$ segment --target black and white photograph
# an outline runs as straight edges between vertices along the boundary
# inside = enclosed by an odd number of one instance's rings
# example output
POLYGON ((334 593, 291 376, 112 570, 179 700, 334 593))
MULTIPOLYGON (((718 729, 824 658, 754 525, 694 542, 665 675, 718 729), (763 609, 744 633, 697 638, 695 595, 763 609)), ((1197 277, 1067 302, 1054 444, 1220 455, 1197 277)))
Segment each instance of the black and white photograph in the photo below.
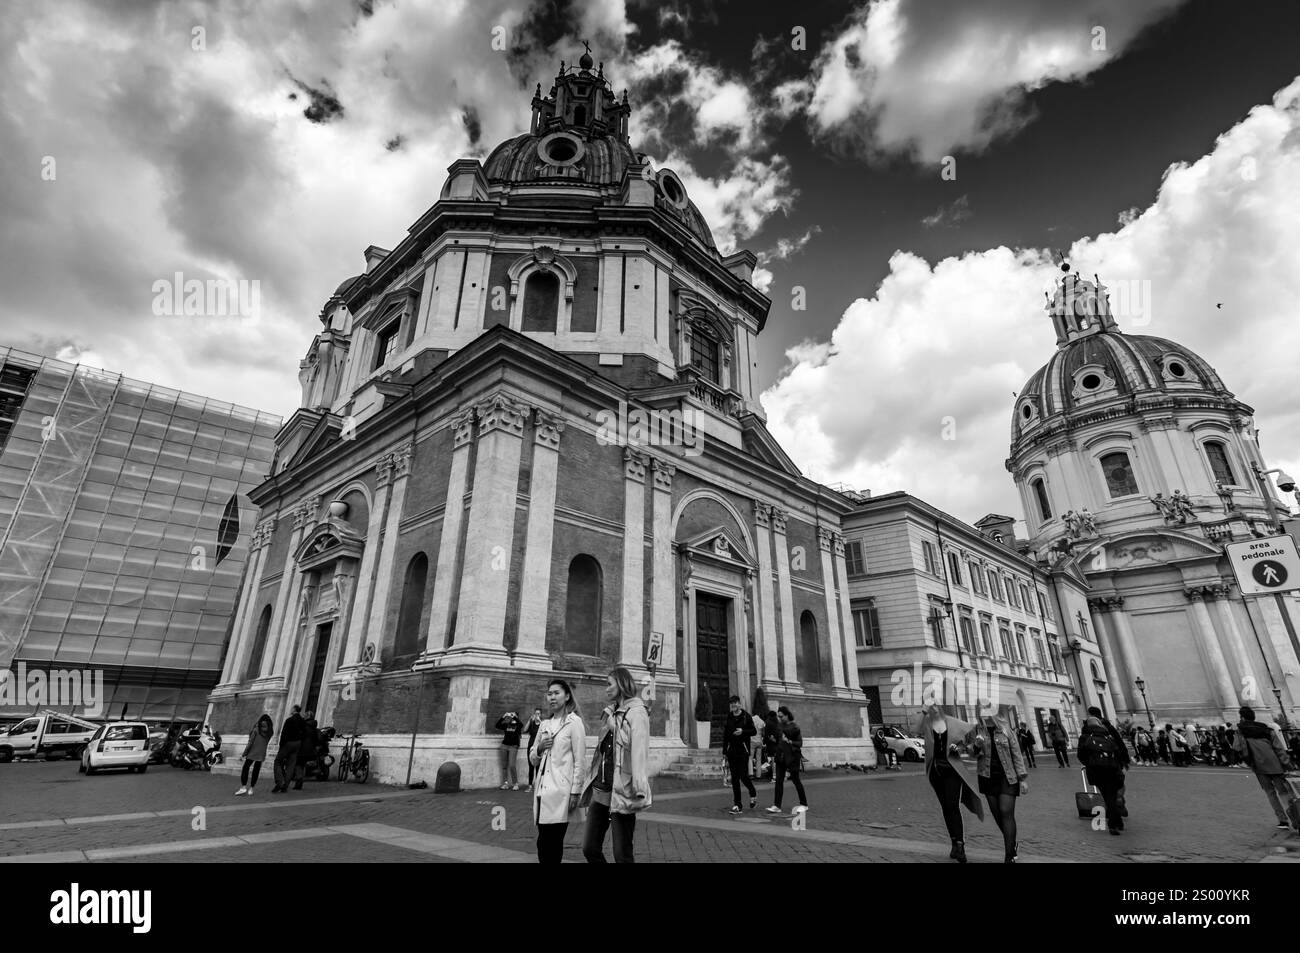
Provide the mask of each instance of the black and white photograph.
POLYGON ((1286 912, 1246 889, 1300 855, 1300 305, 1300 5, 1259 0, 864 0, 744 3, 720 0, 11 0, 0 16, 0 863, 39 863, 52 925, 150 932, 143 899, 95 892, 126 864, 157 891, 246 880, 276 899, 276 864, 923 864, 937 886, 981 895, 992 863, 1009 891, 1046 889, 1007 865, 1120 864, 1095 891, 1097 924, 1240 930, 1286 912))

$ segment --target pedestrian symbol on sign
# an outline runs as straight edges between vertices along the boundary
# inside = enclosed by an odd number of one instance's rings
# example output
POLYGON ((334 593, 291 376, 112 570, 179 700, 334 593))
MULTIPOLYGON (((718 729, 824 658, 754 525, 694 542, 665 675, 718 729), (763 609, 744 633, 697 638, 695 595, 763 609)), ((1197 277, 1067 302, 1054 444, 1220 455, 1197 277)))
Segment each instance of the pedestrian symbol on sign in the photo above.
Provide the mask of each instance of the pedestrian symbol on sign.
POLYGON ((1285 567, 1278 562, 1271 560, 1263 560, 1252 567, 1251 573, 1256 582, 1266 587, 1280 587, 1287 581, 1287 572, 1285 567))

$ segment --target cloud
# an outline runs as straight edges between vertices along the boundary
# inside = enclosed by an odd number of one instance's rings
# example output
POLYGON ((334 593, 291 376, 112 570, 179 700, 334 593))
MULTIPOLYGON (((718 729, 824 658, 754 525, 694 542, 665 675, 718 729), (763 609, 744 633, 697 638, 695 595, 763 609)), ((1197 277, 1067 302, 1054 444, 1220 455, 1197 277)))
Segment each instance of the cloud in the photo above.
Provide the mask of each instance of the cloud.
MULTIPOLYGON (((883 492, 903 488, 968 521, 991 511, 1020 514, 1018 495, 1002 463, 1008 452, 1013 395, 1053 353, 1055 335, 1043 308, 1043 291, 1060 275, 1048 252, 998 247, 942 260, 932 265, 906 250, 893 253, 883 282, 847 308, 828 342, 806 342, 786 352, 790 362, 780 381, 762 395, 771 430, 795 460, 828 480, 883 492), (944 439, 948 422, 955 424, 955 439, 944 439)), ((1300 464, 1300 446, 1280 439, 1300 431, 1300 401, 1294 391, 1294 355, 1300 347, 1292 286, 1300 264, 1300 93, 1299 78, 1220 137, 1210 155, 1168 168, 1153 203, 1114 232, 1078 240, 1067 255, 1079 273, 1102 275, 1116 305, 1120 287, 1149 291, 1149 305, 1118 316, 1123 331, 1169 338, 1200 354, 1218 369, 1228 387, 1255 410, 1269 464, 1291 470, 1300 464)))
POLYGON ((968 196, 964 194, 948 206, 942 206, 931 215, 922 218, 921 223, 925 228, 942 227, 952 227, 972 217, 969 207, 968 196))
POLYGON ((1055 81, 1078 81, 1127 51, 1143 29, 1169 15, 1184 0, 1156 0, 1141 4, 1123 0, 1094 0, 1087 4, 1045 4, 1037 0, 969 0, 960 4, 932 4, 899 0, 875 0, 860 7, 817 57, 810 79, 783 84, 777 96, 783 115, 806 107, 813 132, 867 154, 902 153, 929 165, 956 151, 979 152, 998 139, 1013 135, 1033 118, 1026 94, 1055 81))

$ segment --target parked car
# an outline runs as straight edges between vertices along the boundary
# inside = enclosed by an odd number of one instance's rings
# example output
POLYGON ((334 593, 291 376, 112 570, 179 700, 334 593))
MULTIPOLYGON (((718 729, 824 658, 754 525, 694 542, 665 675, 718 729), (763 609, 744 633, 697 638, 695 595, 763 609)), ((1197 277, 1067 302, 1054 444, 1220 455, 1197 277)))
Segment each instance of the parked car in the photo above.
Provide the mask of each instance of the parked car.
POLYGON ((117 722, 102 726, 93 733, 81 757, 80 772, 91 775, 102 769, 124 767, 129 771, 143 773, 147 770, 150 755, 148 726, 142 722, 117 722))
POLYGON ((909 736, 896 725, 886 725, 881 728, 884 734, 884 740, 887 745, 902 762, 918 762, 924 759, 924 743, 922 739, 909 736))
POLYGON ((74 716, 47 709, 21 721, 0 736, 0 762, 10 762, 16 757, 52 756, 78 757, 98 724, 74 716))

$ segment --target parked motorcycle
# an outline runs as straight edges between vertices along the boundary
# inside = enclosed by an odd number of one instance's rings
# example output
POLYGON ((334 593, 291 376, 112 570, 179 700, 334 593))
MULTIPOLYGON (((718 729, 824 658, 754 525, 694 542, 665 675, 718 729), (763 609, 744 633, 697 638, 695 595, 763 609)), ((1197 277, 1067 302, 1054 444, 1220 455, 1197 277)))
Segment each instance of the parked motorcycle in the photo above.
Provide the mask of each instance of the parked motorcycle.
POLYGON ((304 775, 305 779, 328 780, 330 771, 335 762, 335 758, 329 754, 329 743, 336 734, 336 730, 332 726, 319 730, 315 757, 304 765, 304 775))
POLYGON ((182 767, 188 770, 196 768, 209 771, 213 765, 222 762, 224 758, 220 751, 222 740, 220 735, 213 735, 205 725, 203 730, 194 729, 178 736, 170 756, 170 763, 175 767, 182 767))

